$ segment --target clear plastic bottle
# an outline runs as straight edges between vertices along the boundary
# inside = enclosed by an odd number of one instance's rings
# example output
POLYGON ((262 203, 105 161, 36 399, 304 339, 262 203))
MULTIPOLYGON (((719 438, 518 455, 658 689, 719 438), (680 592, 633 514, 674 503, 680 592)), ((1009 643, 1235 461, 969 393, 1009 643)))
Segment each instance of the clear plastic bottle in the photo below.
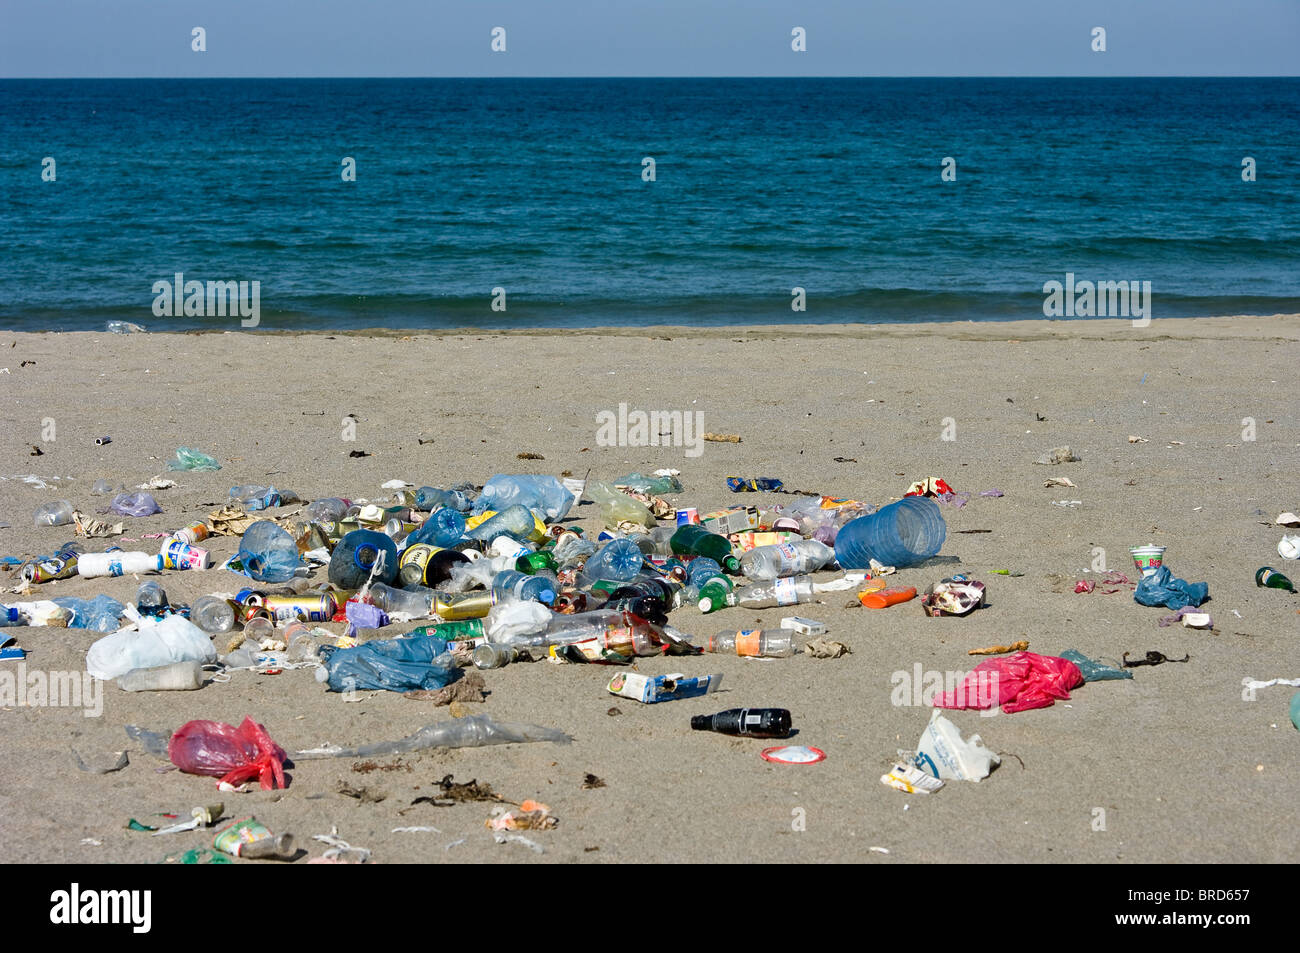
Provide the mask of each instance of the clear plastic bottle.
POLYGON ((73 522, 73 505, 66 499, 43 504, 35 509, 33 518, 35 527, 67 525, 73 522))
POLYGON ((464 534, 470 539, 488 541, 502 535, 509 536, 520 541, 529 541, 536 534, 536 522, 531 511, 522 505, 515 505, 501 511, 464 534))
POLYGON ((741 568, 746 577, 756 580, 770 580, 785 576, 802 575, 820 570, 834 561, 836 551, 814 539, 802 539, 776 545, 758 546, 745 553, 741 559, 741 568))
POLYGON ((370 588, 369 593, 370 602, 387 613, 405 612, 415 618, 426 618, 433 614, 435 599, 445 594, 432 589, 417 587, 410 589, 397 589, 382 583, 375 582, 370 588))
POLYGON ((782 658, 791 656, 795 649, 792 632, 786 630, 724 630, 709 638, 704 648, 708 653, 733 654, 746 657, 782 658))
POLYGON ((451 546, 464 537, 466 528, 465 516, 454 507, 443 506, 432 513, 419 529, 413 532, 407 541, 408 545, 424 543, 443 548, 451 546))
POLYGON ((416 491, 416 507, 425 511, 432 510, 437 507, 446 507, 462 512, 470 511, 472 503, 465 493, 455 490, 445 490, 427 486, 423 486, 416 491))
POLYGON ((359 589, 370 579, 373 568, 382 555, 384 568, 375 576, 377 582, 391 584, 396 578, 399 571, 399 563, 396 546, 390 538, 382 533, 364 529, 350 532, 339 541, 331 555, 328 571, 328 580, 343 589, 352 590, 359 589))
POLYGON ((572 493, 555 477, 538 475, 512 475, 496 474, 487 481, 473 507, 474 513, 481 513, 487 510, 501 511, 507 507, 518 505, 537 511, 547 520, 553 522, 562 521, 575 501, 572 493))
POLYGON ((521 640, 526 644, 537 646, 561 646, 588 643, 598 652, 624 656, 651 656, 661 654, 663 641, 661 628, 626 611, 598 609, 590 612, 556 616, 544 632, 521 640))
POLYGON ((555 601, 559 586, 558 582, 550 573, 541 572, 530 575, 512 569, 499 572, 494 578, 492 584, 492 592, 498 599, 511 598, 536 601, 549 605, 555 601))
POLYGON ((485 642, 475 647, 472 654, 473 665, 477 668, 483 670, 501 668, 510 663, 522 660, 526 657, 531 658, 525 647, 517 645, 485 642))
POLYGON ((203 664, 198 661, 188 660, 150 668, 134 669, 118 677, 115 682, 121 690, 132 692, 143 691, 196 690, 202 688, 204 683, 203 664))
POLYGON ((25 621, 19 609, 15 607, 7 607, 0 604, 0 627, 26 625, 25 621))
POLYGON ((147 580, 140 584, 137 594, 136 601, 137 608, 144 613, 159 613, 169 605, 167 595, 161 584, 154 580, 147 580))
POLYGON ((815 593, 814 584, 811 577, 802 576, 780 578, 769 582, 758 583, 736 588, 724 598, 728 606, 739 606, 756 609, 799 604, 813 601, 815 593))
POLYGON ((600 580, 623 582, 632 580, 641 569, 643 562, 642 552, 633 540, 625 538, 617 538, 610 541, 588 558, 578 577, 578 586, 585 588, 600 580))
POLYGON ((224 633, 234 630, 235 616, 233 607, 225 600, 215 596, 201 596, 192 603, 190 617, 191 621, 208 633, 224 633))

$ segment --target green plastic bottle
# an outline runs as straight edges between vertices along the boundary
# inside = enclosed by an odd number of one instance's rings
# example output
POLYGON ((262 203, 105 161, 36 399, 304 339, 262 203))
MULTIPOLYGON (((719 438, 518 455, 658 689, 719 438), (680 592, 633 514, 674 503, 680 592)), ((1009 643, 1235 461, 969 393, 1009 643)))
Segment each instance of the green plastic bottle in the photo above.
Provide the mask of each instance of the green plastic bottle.
POLYGON ((734 575, 740 573, 740 562, 732 554, 732 547, 727 538, 710 532, 695 524, 684 524, 678 528, 670 540, 670 546, 674 554, 683 555, 706 556, 713 559, 729 573, 734 575))

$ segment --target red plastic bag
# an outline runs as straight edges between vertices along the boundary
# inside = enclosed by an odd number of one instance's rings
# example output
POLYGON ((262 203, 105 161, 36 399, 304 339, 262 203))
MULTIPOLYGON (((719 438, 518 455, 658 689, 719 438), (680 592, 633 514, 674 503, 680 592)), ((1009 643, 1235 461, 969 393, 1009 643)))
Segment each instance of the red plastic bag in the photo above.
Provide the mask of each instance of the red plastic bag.
POLYGON ((951 709, 987 709, 998 703, 1006 713, 1051 706, 1056 699, 1069 700, 1070 690, 1084 683, 1082 674, 1073 662, 1059 657, 1043 656, 1027 651, 1004 657, 987 660, 977 665, 954 691, 937 696, 933 703, 935 707, 951 709))
POLYGON ((173 734, 168 745, 168 753, 172 763, 186 773, 220 777, 221 781, 235 786, 257 777, 263 790, 286 787, 282 765, 287 753, 269 737, 263 726, 246 717, 238 728, 215 721, 197 720, 186 723, 173 734))

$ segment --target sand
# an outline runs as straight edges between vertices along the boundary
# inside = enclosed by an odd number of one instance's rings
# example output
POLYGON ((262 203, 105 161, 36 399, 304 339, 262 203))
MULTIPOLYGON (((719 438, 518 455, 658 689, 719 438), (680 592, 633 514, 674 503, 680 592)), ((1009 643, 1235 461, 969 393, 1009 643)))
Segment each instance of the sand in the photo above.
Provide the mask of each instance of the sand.
MULTIPOLYGON (((847 607, 848 593, 786 611, 673 612, 672 623, 695 636, 802 615, 822 620, 853 652, 841 659, 756 661, 713 656, 639 660, 641 672, 723 673, 723 693, 648 707, 607 694, 611 667, 523 664, 485 673, 492 717, 561 728, 575 741, 410 755, 397 770, 354 773, 351 761, 300 763, 287 790, 216 796, 213 780, 169 772, 125 737, 124 724, 169 731, 190 719, 259 720, 286 749, 397 738, 449 713, 385 692, 348 704, 301 670, 268 677, 244 672, 195 693, 127 694, 107 685, 99 718, 75 708, 10 707, 1 712, 0 856, 10 861, 147 862, 207 841, 197 833, 158 839, 123 826, 222 799, 230 816, 254 815, 321 854, 311 835, 330 832, 373 851, 374 862, 855 861, 876 862, 1296 862, 1300 739, 1285 712, 1294 688, 1270 687, 1243 701, 1242 679, 1300 676, 1300 598, 1254 586, 1254 569, 1270 563, 1300 579, 1277 555, 1276 514, 1300 508, 1295 479, 1300 445, 1294 372, 1300 315, 1159 321, 1139 330, 1122 321, 576 332, 308 334, 0 334, 1 456, 0 555, 44 553, 71 536, 69 528, 32 528, 36 505, 65 497, 87 512, 108 502, 89 493, 97 478, 132 487, 160 473, 181 444, 216 455, 222 471, 175 475, 181 486, 155 492, 165 514, 128 521, 126 537, 163 531, 208 514, 235 484, 274 483, 304 495, 386 498, 385 480, 444 486, 501 472, 587 473, 604 479, 673 466, 699 511, 764 499, 727 491, 725 476, 778 476, 787 486, 884 504, 931 475, 972 496, 965 508, 942 507, 950 531, 940 561, 895 577, 918 588, 957 571, 986 582, 989 605, 966 619, 927 619, 915 603, 877 612, 847 607), (1191 661, 1135 670, 1133 681, 1089 683, 1049 709, 989 717, 958 711, 950 719, 1003 755, 1003 765, 982 783, 951 783, 931 797, 902 795, 879 784, 901 748, 914 748, 929 710, 892 703, 900 673, 969 670, 968 648, 1023 639, 1043 655, 1074 647, 1095 658, 1156 650, 1191 661), (1174 574, 1210 585, 1214 633, 1156 625, 1167 610, 1137 606, 1129 595, 1073 592, 1103 548, 1107 565, 1134 575, 1127 547, 1147 541, 1164 545, 1174 574), (511 801, 544 800, 561 823, 533 836, 546 854, 495 843, 483 826, 490 804, 410 805, 446 775, 486 782, 511 801), (689 731, 689 716, 743 705, 790 708, 802 743, 825 750, 824 763, 794 768, 761 761, 762 742, 689 731), (688 457, 686 447, 607 447, 597 444, 597 413, 628 409, 697 411, 704 430, 742 435, 688 457), (129 767, 105 776, 78 771, 72 748, 90 762, 127 748, 129 767), (1051 468, 1031 461, 1065 443, 1083 459, 1051 468), (338 793, 341 786, 370 789, 371 804, 338 793), (1070 477, 1078 488, 1043 487, 1048 477, 1070 477), (356 417, 355 441, 343 440, 346 415, 356 417), (435 826, 440 832, 391 833, 406 826, 435 826), (20 481, 31 473, 50 483, 45 490, 20 481), (588 772, 606 784, 583 789, 588 772)), ((30 670, 81 670, 92 633, 36 627, 17 631, 30 670)), ((241 587, 239 576, 212 571, 167 574, 162 581, 175 601, 241 587)), ((136 579, 47 583, 39 595, 133 597, 136 579)), ((234 553, 236 539, 213 540, 214 558, 234 553)), ((595 506, 574 511, 594 530, 595 506)))

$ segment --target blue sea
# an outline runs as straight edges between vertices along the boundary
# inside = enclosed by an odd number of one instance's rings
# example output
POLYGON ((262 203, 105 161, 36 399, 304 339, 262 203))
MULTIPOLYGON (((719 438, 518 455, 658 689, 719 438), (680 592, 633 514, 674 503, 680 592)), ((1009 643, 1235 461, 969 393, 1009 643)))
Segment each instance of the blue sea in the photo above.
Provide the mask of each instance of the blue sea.
POLYGON ((1042 319, 1046 281, 1151 281, 1153 317, 1300 311, 1300 79, 1143 79, 332 79, 0 81, 0 326, 15 330, 99 329, 119 318, 156 330, 234 329, 238 317, 155 313, 156 281, 258 281, 261 328, 568 327, 1042 319), (804 289, 806 311, 791 310, 795 287, 804 289), (945 157, 955 161, 955 181, 941 179, 945 157), (1254 159, 1255 181, 1243 181, 1244 158, 1254 159), (355 181, 343 181, 345 157, 355 161, 355 181), (504 310, 493 310, 494 289, 504 289, 504 310), (654 181, 643 178, 646 157, 654 159, 654 181))

